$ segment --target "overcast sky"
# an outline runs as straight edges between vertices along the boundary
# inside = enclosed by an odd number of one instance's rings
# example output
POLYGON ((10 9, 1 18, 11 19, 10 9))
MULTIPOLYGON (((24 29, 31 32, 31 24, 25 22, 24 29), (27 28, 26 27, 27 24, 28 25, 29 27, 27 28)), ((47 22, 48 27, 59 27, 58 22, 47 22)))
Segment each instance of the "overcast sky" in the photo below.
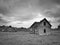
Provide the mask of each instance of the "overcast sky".
POLYGON ((0 25, 11 25, 15 27, 28 27, 32 25, 34 23, 32 22, 43 20, 41 19, 46 18, 49 20, 47 21, 51 21, 50 22, 53 26, 54 27, 58 27, 56 26, 60 24, 60 0, 0 0, 0 25))

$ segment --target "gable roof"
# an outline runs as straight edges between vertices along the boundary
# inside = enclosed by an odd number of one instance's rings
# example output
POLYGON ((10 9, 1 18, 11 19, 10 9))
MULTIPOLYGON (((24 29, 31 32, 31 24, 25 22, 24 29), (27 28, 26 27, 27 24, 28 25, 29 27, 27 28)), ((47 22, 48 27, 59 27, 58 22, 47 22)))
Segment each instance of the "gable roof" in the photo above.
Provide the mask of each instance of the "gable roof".
POLYGON ((50 26, 51 28, 52 24, 51 26, 50 21, 49 23, 45 17, 44 19, 39 22, 34 22, 31 26, 30 28, 33 27, 31 28, 35 27, 36 29, 36 26, 40 24, 44 21, 46 21, 50 26))
POLYGON ((31 25, 30 29, 32 26, 32 28, 37 26, 39 23, 40 22, 35 22, 31 25))
POLYGON ((45 21, 51 26, 52 26, 49 21, 45 18, 39 22, 42 23, 44 21, 45 21))

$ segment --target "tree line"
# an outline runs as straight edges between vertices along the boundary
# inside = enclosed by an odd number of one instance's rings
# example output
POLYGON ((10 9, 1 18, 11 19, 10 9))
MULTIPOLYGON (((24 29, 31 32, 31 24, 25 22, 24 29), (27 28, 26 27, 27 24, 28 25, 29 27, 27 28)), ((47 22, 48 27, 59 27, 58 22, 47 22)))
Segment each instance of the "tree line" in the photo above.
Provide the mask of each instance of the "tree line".
POLYGON ((26 28, 21 27, 21 28, 14 27, 10 26, 8 26, 2 25, 4 26, 0 26, 0 32, 16 32, 23 31, 27 32, 30 31, 26 28))

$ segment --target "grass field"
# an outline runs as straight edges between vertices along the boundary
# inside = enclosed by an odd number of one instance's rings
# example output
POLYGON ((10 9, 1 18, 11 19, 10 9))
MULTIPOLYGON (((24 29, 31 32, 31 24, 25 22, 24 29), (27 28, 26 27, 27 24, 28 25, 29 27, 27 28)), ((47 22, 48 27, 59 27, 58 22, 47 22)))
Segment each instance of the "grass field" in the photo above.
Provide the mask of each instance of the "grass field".
POLYGON ((49 35, 38 35, 30 34, 27 32, 0 32, 0 45, 60 45, 60 32, 58 31, 56 32, 55 32, 49 35))

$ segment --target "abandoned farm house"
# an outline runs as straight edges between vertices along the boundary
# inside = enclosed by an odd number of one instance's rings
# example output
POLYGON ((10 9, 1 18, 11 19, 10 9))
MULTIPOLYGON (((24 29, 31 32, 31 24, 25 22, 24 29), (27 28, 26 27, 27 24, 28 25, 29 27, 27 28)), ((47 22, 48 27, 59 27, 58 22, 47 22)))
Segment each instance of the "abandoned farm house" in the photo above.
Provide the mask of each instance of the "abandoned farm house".
POLYGON ((48 22, 46 18, 45 18, 39 22, 34 22, 30 28, 31 33, 42 35, 46 34, 50 34, 51 30, 51 26, 52 26, 49 21, 48 22))

